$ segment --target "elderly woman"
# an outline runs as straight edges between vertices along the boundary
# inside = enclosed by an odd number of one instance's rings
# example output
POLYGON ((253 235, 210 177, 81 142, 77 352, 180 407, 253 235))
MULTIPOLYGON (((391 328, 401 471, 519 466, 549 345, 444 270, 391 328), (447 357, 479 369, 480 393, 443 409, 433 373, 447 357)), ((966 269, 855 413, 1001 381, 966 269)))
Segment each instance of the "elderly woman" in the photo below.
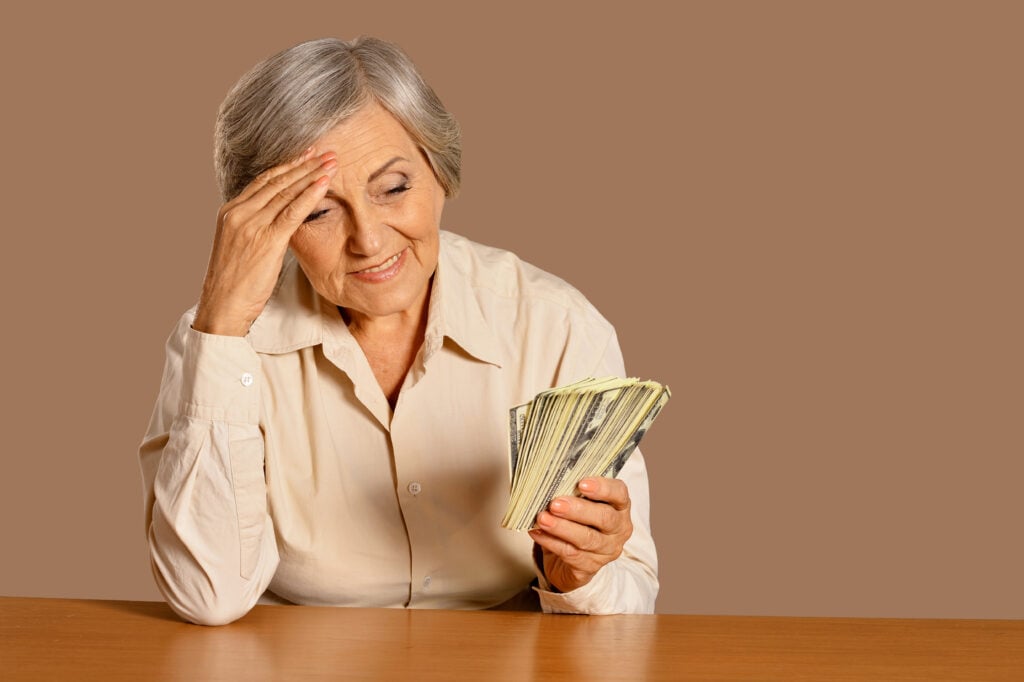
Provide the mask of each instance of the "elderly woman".
POLYGON ((580 480, 578 496, 555 499, 527 535, 499 527, 509 493, 507 411, 551 386, 625 371, 613 328, 574 288, 506 253, 439 230, 445 199, 456 194, 460 178, 460 138, 458 125, 397 46, 366 37, 349 42, 327 39, 298 44, 258 65, 235 85, 220 109, 216 132, 216 166, 223 198, 210 262, 198 305, 184 315, 170 338, 159 397, 141 451, 151 563, 159 589, 177 614, 196 623, 221 624, 241 617, 261 598, 301 604, 433 608, 539 607, 548 612, 603 613, 652 611, 658 586, 655 551, 649 528, 647 470, 636 451, 618 477, 580 480))

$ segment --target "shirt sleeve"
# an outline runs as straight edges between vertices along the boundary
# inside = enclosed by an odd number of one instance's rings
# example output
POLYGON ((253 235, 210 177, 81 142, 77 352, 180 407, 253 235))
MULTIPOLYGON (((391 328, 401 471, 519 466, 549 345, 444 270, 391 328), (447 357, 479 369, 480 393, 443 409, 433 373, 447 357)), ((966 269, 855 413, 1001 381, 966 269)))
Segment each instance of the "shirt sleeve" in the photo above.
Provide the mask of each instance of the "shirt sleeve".
POLYGON ((259 424, 261 378, 259 358, 245 338, 205 334, 191 329, 192 314, 186 314, 168 341, 162 385, 147 433, 139 449, 145 496, 146 528, 153 573, 158 587, 168 604, 183 618, 196 623, 211 625, 229 623, 247 613, 270 583, 279 560, 273 526, 268 513, 264 463, 264 443, 259 424))
MULTIPOLYGON (((620 557, 601 568, 589 583, 571 591, 563 593, 552 591, 540 565, 536 566, 539 585, 536 589, 539 594, 542 611, 550 613, 605 614, 626 613, 653 613, 659 586, 657 574, 657 555, 650 527, 648 478, 644 459, 638 448, 631 455, 617 477, 626 483, 630 495, 633 532, 625 544, 620 557)), ((581 362, 582 371, 569 362, 560 373, 558 386, 590 376, 625 376, 624 366, 616 335, 612 330, 597 362, 581 362)))

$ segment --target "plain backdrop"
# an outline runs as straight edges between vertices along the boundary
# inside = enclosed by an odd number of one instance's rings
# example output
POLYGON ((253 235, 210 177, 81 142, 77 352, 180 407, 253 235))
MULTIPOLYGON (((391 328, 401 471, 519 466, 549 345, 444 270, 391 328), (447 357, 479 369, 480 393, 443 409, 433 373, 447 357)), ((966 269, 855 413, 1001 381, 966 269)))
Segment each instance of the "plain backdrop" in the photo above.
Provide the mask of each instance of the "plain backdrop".
POLYGON ((0 594, 158 600, 149 570, 137 454, 159 383, 164 341, 178 317, 198 296, 219 204, 212 169, 212 129, 217 107, 231 84, 256 61, 305 39, 373 34, 396 42, 409 53, 464 129, 464 186, 447 208, 443 227, 516 253, 576 285, 616 325, 630 374, 668 383, 675 396, 643 443, 652 482, 653 528, 662 558, 660 612, 856 616, 1024 617, 1024 501, 1022 207, 1022 8, 1014 2, 633 2, 623 3, 229 3, 42 4, 6 10, 2 36, 4 296, 0 594))

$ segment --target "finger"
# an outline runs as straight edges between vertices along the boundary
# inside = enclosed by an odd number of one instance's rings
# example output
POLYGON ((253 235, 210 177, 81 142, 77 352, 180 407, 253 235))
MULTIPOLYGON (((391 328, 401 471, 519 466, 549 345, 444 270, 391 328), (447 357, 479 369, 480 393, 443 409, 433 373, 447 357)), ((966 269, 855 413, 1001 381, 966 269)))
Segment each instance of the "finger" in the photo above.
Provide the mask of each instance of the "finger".
POLYGON ((549 506, 550 513, 557 517, 583 525, 592 527, 605 534, 621 533, 627 528, 630 522, 628 510, 616 510, 611 504, 573 497, 560 497, 552 501, 549 506))
POLYGON ((277 228, 286 223, 290 225, 296 221, 301 223, 316 206, 303 204, 308 210, 301 216, 297 215, 298 206, 293 207, 292 204, 315 183, 321 180, 325 175, 329 179, 334 176, 338 168, 337 160, 330 158, 312 171, 297 178, 287 186, 278 187, 276 180, 268 183, 267 187, 252 198, 251 204, 266 200, 264 204, 251 218, 259 224, 270 225, 274 230, 274 223, 280 223, 277 228), (261 198, 264 191, 273 193, 261 198), (281 215, 287 209, 287 215, 281 215))
POLYGON ((588 499, 607 503, 617 510, 629 510, 630 502, 628 489, 625 483, 619 479, 600 477, 589 477, 581 480, 577 486, 581 493, 588 499))
POLYGON ((325 196, 330 180, 330 173, 321 173, 320 176, 299 193, 295 198, 285 205, 271 225, 271 229, 278 233, 284 239, 289 239, 303 223, 305 219, 314 209, 319 201, 325 196))
POLYGON ((284 207, 280 199, 285 199, 285 204, 295 198, 309 185, 330 169, 332 173, 336 171, 337 165, 335 152, 327 152, 275 176, 268 178, 264 185, 251 196, 247 203, 253 206, 257 212, 262 212, 266 209, 271 209, 274 216, 284 207))
MULTIPOLYGON (((258 193, 245 204, 224 204, 218 216, 218 241, 222 234, 229 234, 246 243, 261 243, 269 237, 268 243, 275 250, 279 248, 282 257, 288 241, 316 205, 326 194, 330 179, 337 172, 337 162, 333 153, 322 155, 326 160, 284 189, 272 195, 269 204, 254 211, 255 205, 260 201, 258 193)), ((271 180, 261 193, 277 181, 271 180)))
POLYGON ((255 177, 235 198, 233 202, 242 202, 246 201, 250 198, 259 190, 265 186, 270 179, 287 172, 303 164, 307 164, 313 157, 315 150, 315 146, 309 146, 302 154, 295 158, 266 170, 255 177))
POLYGON ((560 518, 546 511, 542 511, 537 518, 537 526, 541 531, 570 545, 579 553, 592 553, 606 556, 616 553, 616 548, 618 544, 612 536, 602 533, 594 528, 565 519, 560 518))
POLYGON ((540 529, 534 529, 529 532, 532 539, 543 549, 557 557, 574 570, 587 573, 594 573, 609 561, 607 557, 588 552, 584 552, 574 545, 561 538, 548 533, 540 529))

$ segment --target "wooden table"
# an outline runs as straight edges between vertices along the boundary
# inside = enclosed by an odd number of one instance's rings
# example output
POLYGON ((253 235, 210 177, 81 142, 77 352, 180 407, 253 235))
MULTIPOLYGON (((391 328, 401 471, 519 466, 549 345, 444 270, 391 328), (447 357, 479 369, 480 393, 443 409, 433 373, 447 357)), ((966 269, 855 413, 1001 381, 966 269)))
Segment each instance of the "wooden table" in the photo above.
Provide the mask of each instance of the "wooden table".
POLYGON ((964 680, 1024 680, 1024 621, 850 619, 689 616, 556 616, 533 613, 430 611, 259 606, 236 624, 210 628, 183 623, 163 603, 22 598, 0 598, 0 680, 282 680, 305 679, 403 680, 737 680, 964 680))

